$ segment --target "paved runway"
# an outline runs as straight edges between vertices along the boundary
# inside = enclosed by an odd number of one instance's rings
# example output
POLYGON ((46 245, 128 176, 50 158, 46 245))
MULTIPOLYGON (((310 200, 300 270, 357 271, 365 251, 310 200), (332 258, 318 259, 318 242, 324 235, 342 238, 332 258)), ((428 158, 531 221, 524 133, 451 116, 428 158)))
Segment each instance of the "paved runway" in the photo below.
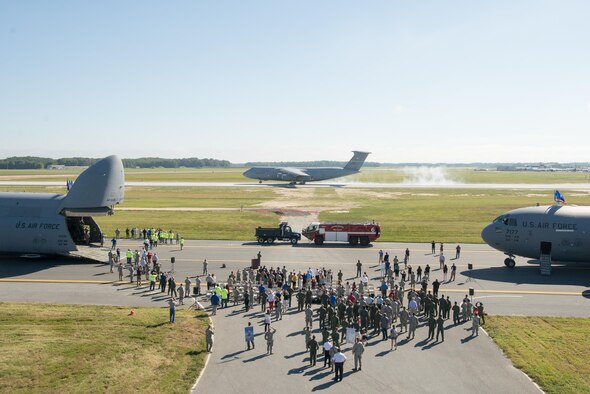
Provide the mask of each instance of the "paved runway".
MULTIPOLYGON (((504 255, 484 245, 462 245, 461 259, 455 260, 446 257, 449 265, 455 262, 458 274, 456 282, 442 283, 440 292, 449 294, 451 298, 464 296, 470 287, 475 289, 475 299, 485 302, 487 313, 496 314, 569 316, 590 317, 590 266, 555 266, 550 277, 541 276, 537 266, 530 264, 524 259, 517 259, 517 268, 509 269, 503 266, 504 255), (467 263, 473 263, 474 269, 469 273, 467 263)), ((215 273, 219 280, 225 280, 230 271, 248 266, 259 250, 263 254, 262 263, 268 266, 285 266, 289 269, 302 270, 312 267, 326 267, 336 272, 342 268, 345 280, 352 280, 356 270, 355 263, 359 258, 371 278, 379 274, 375 265, 379 248, 400 257, 407 246, 411 252, 411 263, 415 268, 419 265, 431 264, 432 269, 431 278, 442 280, 442 273, 438 268, 438 254, 430 255, 430 244, 377 243, 369 247, 351 247, 345 244, 335 244, 318 247, 305 242, 293 247, 289 244, 259 245, 253 242, 223 241, 187 241, 183 252, 175 245, 161 246, 156 250, 165 270, 171 269, 170 257, 175 256, 175 277, 183 280, 187 276, 194 276, 202 272, 202 261, 206 258, 210 263, 210 271, 215 273), (223 262, 228 266, 224 269, 219 268, 223 262)), ((94 286, 108 288, 105 284, 93 285, 91 281, 110 282, 118 278, 116 273, 110 274, 106 265, 65 258, 24 259, 13 257, 1 257, 0 262, 0 300, 17 300, 4 282, 17 280, 74 280, 85 289, 94 286)), ((45 283, 43 294, 38 301, 48 298, 52 287, 57 294, 66 285, 62 283, 45 283)), ((109 298, 97 299, 97 303, 127 303, 133 306, 135 298, 124 297, 116 302, 110 295, 109 298)), ((66 293, 54 295, 60 299, 55 302, 78 303, 77 296, 69 297, 66 293)), ((140 242, 122 239, 119 245, 123 251, 128 247, 139 248, 140 242)), ((21 287, 38 288, 38 283, 19 283, 21 287)), ((456 245, 447 245, 448 250, 456 245)))
MULTIPOLYGON (((344 381, 333 385, 329 371, 318 366, 311 368, 307 367, 302 334, 303 318, 300 314, 288 315, 277 324, 275 355, 266 357, 260 325, 260 314, 239 314, 236 308, 228 308, 215 316, 216 344, 211 359, 198 386, 199 393, 220 390, 231 392, 258 393, 264 387, 280 389, 286 393, 326 389, 330 391, 371 391, 384 390, 429 392, 437 390, 459 392, 539 392, 522 372, 517 371, 485 334, 471 340, 465 327, 448 327, 445 343, 425 342, 426 328, 420 327, 414 341, 401 343, 397 351, 389 352, 389 345, 372 338, 365 354, 363 372, 352 373, 352 356, 349 351, 344 381), (244 352, 243 328, 250 318, 257 333, 257 350, 244 352), (432 371, 427 378, 422 371, 423 367, 432 371)), ((457 301, 467 294, 470 287, 475 289, 475 300, 484 302, 487 314, 573 316, 590 317, 589 266, 554 267, 552 277, 541 276, 537 267, 519 258, 515 269, 504 268, 502 254, 484 245, 463 245, 459 260, 446 259, 449 265, 455 262, 458 267, 457 281, 442 284, 440 292, 457 301), (467 263, 473 263, 474 269, 469 273, 467 263)), ((170 257, 175 257, 174 276, 181 282, 185 277, 201 274, 203 258, 209 260, 209 268, 222 282, 231 271, 247 266, 260 250, 262 254, 262 264, 268 266, 285 266, 289 269, 302 270, 312 267, 324 267, 343 272, 345 280, 354 280, 357 258, 363 263, 363 268, 373 279, 378 273, 376 264, 379 249, 401 257, 406 247, 410 249, 412 266, 430 264, 432 268, 431 278, 442 280, 442 273, 438 268, 438 254, 431 255, 429 244, 378 243, 369 247, 353 247, 343 244, 317 246, 305 243, 294 246, 288 244, 260 245, 253 242, 223 241, 187 241, 183 252, 175 245, 161 246, 156 249, 165 270, 171 270, 170 257), (228 268, 219 268, 224 262, 228 268)), ((151 306, 166 306, 166 297, 158 292, 149 292, 146 288, 117 282, 117 273, 110 273, 107 264, 64 258, 32 259, 5 256, 0 259, 0 301, 14 301, 125 305, 132 307, 151 306)), ((121 240, 119 245, 123 251, 128 247, 139 248, 139 241, 121 240)), ((454 245, 446 245, 447 249, 454 249, 454 245)))

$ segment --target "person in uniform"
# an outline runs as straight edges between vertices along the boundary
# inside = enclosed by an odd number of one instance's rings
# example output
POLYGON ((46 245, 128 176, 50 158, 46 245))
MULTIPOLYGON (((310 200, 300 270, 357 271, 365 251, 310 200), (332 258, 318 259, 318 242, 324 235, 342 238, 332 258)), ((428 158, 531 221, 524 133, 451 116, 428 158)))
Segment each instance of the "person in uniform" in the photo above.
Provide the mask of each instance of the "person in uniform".
POLYGON ((472 318, 472 336, 478 336, 480 323, 480 318, 478 315, 474 315, 472 318))
POLYGON ((360 260, 358 260, 356 264, 357 269, 356 273, 356 277, 360 277, 362 274, 362 264, 360 260))
POLYGON ((212 325, 209 325, 205 332, 206 342, 206 352, 211 353, 214 339, 214 332, 211 326, 212 325))
POLYGON ((265 338, 267 342, 267 354, 273 354, 274 336, 275 332, 276 334, 276 329, 272 327, 271 328, 270 325, 268 330, 265 334, 265 338))
POLYGON ((317 352, 319 345, 315 338, 315 334, 314 337, 313 335, 308 343, 308 347, 310 354, 310 366, 316 366, 317 352))
POLYGON ((187 276, 184 282, 185 284, 185 295, 188 297, 190 297, 191 293, 190 291, 191 289, 191 285, 192 283, 189 277, 187 276))
POLYGON ((456 325, 460 323, 460 308, 456 301, 455 300, 453 307, 452 306, 453 317, 453 321, 454 325, 456 325))
POLYGON ((437 321, 436 319, 437 327, 436 339, 437 343, 439 339, 439 334, 440 334, 442 338, 442 342, 444 342, 444 320, 441 314, 439 314, 437 321))
POLYGON ((401 311, 400 312, 400 328, 401 332, 407 332, 408 328, 408 324, 409 316, 408 312, 405 307, 402 307, 401 311))
POLYGON ((310 306, 307 306, 305 310, 305 321, 306 327, 312 328, 313 316, 313 312, 310 306))
POLYGON ((363 355, 365 349, 363 344, 360 339, 361 338, 355 338, 355 343, 352 348, 352 353, 354 356, 354 370, 359 370, 359 372, 362 368, 362 353, 363 355))
POLYGON ((302 290, 301 287, 296 295, 296 296, 298 307, 298 312, 302 312, 304 308, 305 295, 302 290))
POLYGON ((320 329, 321 329, 325 326, 326 322, 326 308, 323 306, 325 305, 321 305, 319 309, 318 308, 319 322, 320 329))
POLYGON ((429 318, 428 319, 428 339, 434 339, 435 330, 436 326, 436 321, 434 317, 434 314, 430 314, 429 318))
POLYGON ((246 312, 248 312, 250 307, 250 294, 248 290, 246 288, 244 295, 244 303, 246 312))

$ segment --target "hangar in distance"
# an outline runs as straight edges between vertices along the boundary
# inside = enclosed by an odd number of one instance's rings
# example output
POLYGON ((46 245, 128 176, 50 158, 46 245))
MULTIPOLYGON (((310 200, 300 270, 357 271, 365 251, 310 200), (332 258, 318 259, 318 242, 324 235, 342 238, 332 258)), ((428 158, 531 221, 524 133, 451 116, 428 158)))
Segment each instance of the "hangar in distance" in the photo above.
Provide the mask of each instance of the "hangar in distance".
POLYGON ((353 151, 354 155, 344 167, 309 167, 305 168, 285 167, 253 167, 243 173, 246 177, 259 180, 259 182, 272 180, 277 181, 286 181, 292 184, 305 184, 306 182, 326 180, 346 176, 360 172, 360 170, 370 152, 353 151))
POLYGON ((122 160, 116 156, 110 156, 98 161, 80 174, 67 194, 33 193, 0 193, 0 252, 13 253, 55 255, 84 255, 83 248, 93 243, 98 244, 102 243, 102 231, 92 217, 113 214, 113 206, 123 201, 124 195, 124 170, 122 160))
POLYGON ((574 263, 590 262, 590 207, 586 206, 556 205, 546 205, 521 208, 509 211, 499 216, 482 230, 482 239, 490 246, 505 253, 507 257, 504 261, 504 265, 511 268, 515 266, 515 257, 520 256, 540 260, 542 273, 544 262, 550 268, 551 261, 574 263))

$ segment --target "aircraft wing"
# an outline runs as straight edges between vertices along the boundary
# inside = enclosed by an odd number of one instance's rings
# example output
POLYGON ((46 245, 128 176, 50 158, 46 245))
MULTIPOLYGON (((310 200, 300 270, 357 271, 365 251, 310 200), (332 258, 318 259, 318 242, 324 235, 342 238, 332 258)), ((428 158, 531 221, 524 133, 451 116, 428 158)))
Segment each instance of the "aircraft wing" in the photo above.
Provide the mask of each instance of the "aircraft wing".
POLYGON ((308 174, 300 169, 296 168, 288 167, 279 167, 281 168, 277 168, 277 170, 283 173, 287 174, 291 176, 295 179, 305 178, 309 178, 309 174, 308 174))

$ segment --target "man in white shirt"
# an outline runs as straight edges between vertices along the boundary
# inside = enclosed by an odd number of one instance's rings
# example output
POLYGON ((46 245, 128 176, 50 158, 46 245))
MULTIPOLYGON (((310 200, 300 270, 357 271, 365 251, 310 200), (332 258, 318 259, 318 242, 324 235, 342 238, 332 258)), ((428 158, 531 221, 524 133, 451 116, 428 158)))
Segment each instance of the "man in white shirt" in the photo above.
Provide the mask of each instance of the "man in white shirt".
POLYGON ((333 345, 332 344, 330 340, 327 341, 323 343, 324 355, 324 367, 328 366, 331 367, 330 351, 333 345))
POLYGON ((338 347, 337 352, 337 353, 336 353, 333 358, 334 363, 335 367, 335 376, 334 380, 337 381, 342 381, 343 373, 343 369, 344 363, 347 359, 345 355, 341 351, 338 347))

